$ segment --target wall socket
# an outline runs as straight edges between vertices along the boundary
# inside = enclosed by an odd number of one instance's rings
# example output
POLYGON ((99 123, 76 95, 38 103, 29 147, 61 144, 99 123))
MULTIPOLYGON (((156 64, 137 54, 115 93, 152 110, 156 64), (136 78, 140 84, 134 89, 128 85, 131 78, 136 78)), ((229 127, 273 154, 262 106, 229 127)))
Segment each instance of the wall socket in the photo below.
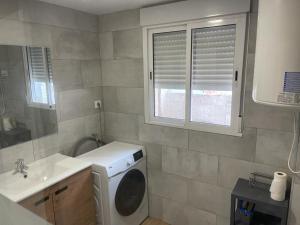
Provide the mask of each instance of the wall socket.
POLYGON ((94 103, 94 107, 95 109, 99 109, 102 108, 102 101, 100 100, 95 100, 94 103))

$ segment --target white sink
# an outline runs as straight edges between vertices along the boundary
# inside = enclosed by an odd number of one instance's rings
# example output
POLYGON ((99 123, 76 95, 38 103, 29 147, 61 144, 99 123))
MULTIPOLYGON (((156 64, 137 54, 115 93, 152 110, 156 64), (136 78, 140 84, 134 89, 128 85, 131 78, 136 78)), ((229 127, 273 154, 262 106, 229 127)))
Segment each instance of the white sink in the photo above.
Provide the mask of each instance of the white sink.
POLYGON ((27 171, 28 175, 26 179, 22 174, 14 174, 14 171, 10 171, 2 174, 0 174, 0 193, 13 201, 18 202, 48 187, 92 165, 92 164, 78 159, 69 157, 58 153, 49 157, 36 161, 28 165, 29 169, 27 171))

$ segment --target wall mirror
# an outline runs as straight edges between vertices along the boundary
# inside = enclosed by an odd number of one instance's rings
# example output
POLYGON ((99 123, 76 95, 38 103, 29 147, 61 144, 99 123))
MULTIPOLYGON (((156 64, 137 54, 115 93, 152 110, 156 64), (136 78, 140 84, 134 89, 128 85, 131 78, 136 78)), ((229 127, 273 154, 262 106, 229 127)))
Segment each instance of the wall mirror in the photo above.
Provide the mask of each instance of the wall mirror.
POLYGON ((57 119, 52 67, 51 58, 51 52, 49 48, 39 47, 0 45, 0 149, 45 136, 57 132, 57 119))

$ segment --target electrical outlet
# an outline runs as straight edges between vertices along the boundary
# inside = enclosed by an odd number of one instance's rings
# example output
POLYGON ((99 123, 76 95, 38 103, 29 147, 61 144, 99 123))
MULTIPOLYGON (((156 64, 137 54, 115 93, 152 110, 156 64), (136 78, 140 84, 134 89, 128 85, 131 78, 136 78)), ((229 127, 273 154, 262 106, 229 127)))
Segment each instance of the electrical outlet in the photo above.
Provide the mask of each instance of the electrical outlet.
POLYGON ((95 109, 99 109, 102 108, 102 101, 100 100, 95 100, 94 103, 94 107, 95 109))

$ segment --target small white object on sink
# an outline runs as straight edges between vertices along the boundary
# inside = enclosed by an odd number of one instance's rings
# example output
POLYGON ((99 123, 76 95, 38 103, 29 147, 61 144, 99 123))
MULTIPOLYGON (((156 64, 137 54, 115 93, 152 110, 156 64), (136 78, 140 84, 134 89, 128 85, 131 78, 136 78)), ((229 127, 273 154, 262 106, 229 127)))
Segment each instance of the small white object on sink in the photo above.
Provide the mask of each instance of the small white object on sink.
POLYGON ((27 171, 28 175, 25 179, 22 173, 13 174, 15 170, 0 174, 0 193, 9 199, 15 202, 19 202, 49 187, 82 170, 87 168, 93 164, 79 159, 69 157, 58 153, 43 159, 38 160, 28 165, 29 169, 27 171))

